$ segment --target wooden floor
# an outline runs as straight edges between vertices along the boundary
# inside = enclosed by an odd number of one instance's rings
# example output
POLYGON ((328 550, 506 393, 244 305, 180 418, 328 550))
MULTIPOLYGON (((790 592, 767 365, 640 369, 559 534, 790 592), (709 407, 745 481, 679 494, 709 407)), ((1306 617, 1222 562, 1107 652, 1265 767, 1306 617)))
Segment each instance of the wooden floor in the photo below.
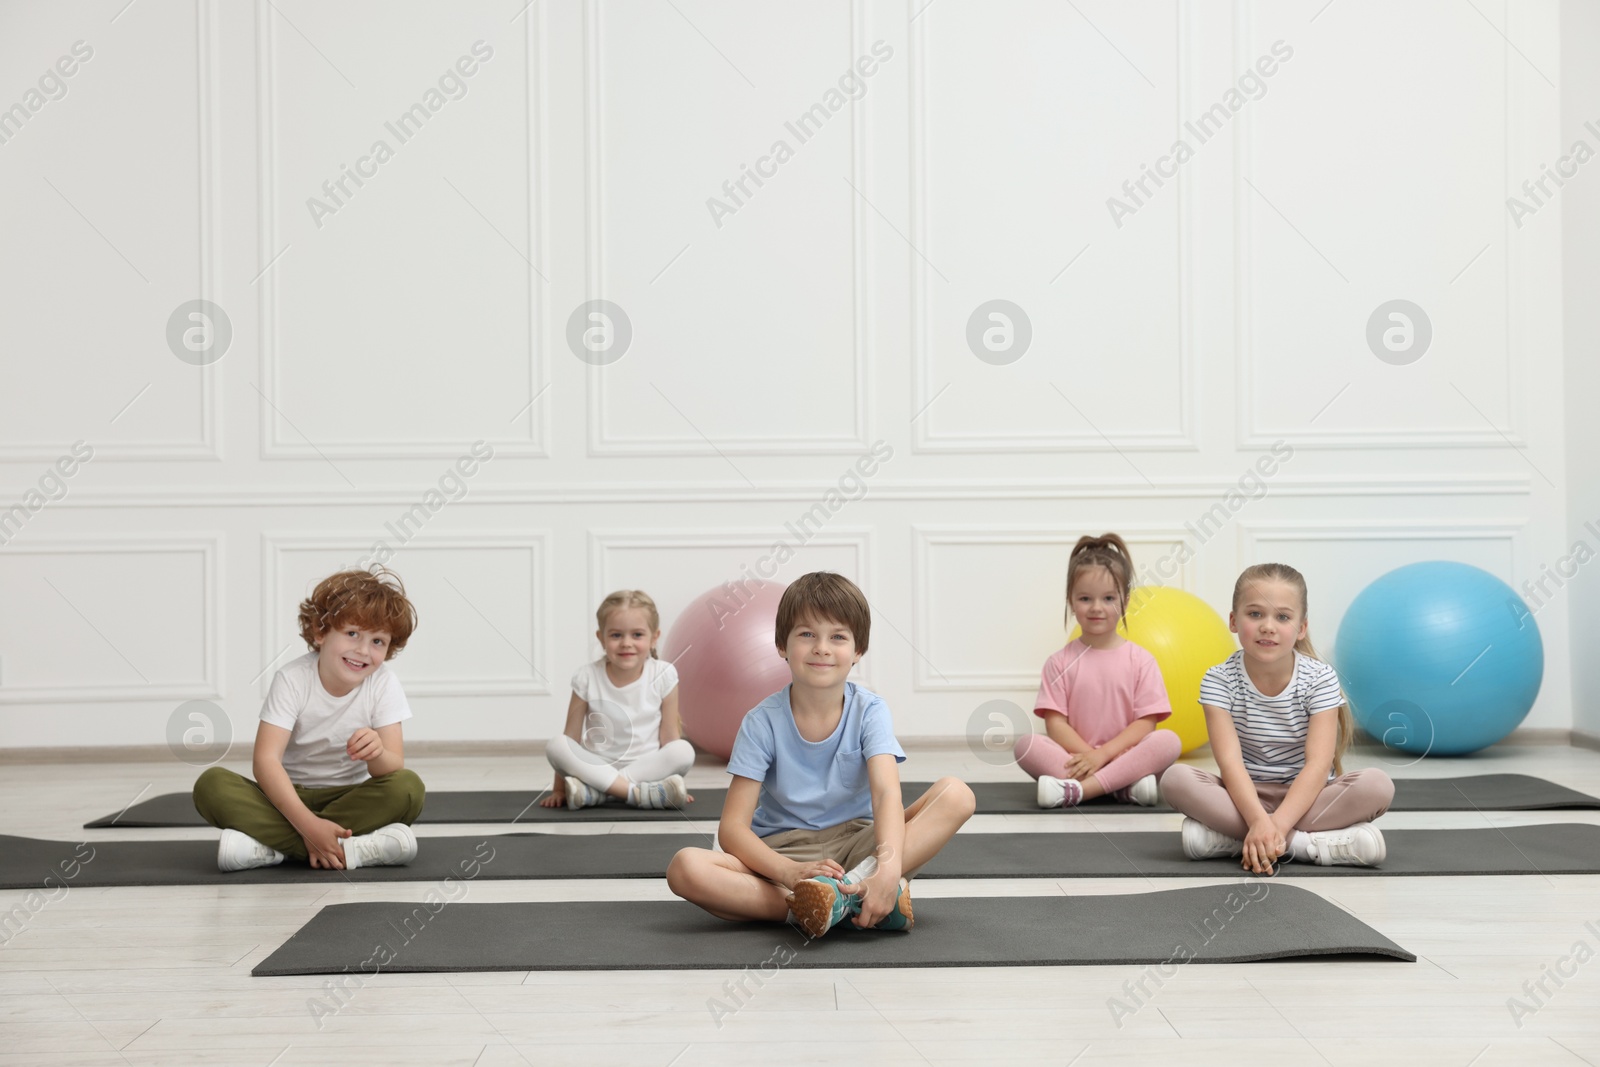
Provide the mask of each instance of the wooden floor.
MULTIPOLYGON (((708 1004, 734 972, 549 972, 379 976, 319 1026, 307 1004, 325 992, 316 978, 251 978, 250 969, 326 905, 359 900, 422 899, 426 884, 353 886, 330 874, 325 885, 72 889, 40 910, 0 950, 0 1064, 271 1064, 597 1064, 904 1063, 1209 1064, 1600 1065, 1600 959, 1600 878, 1583 876, 1299 880, 1417 954, 1416 965, 1348 960, 1184 967, 1131 1016, 1115 1019, 1108 1004, 1143 967, 781 971, 732 1016, 715 1021, 708 1004), (1507 1003, 1540 977, 1582 942, 1584 963, 1518 1024, 1507 1003)), ((170 763, 0 766, 0 804, 7 833, 70 840, 215 836, 200 830, 82 831, 81 822, 155 793, 188 789, 195 771, 170 763)), ((1521 746, 1401 768, 1392 755, 1356 754, 1350 764, 1387 766, 1396 776, 1527 772, 1600 796, 1600 753, 1555 746, 1521 746)), ((922 881, 917 888, 918 914, 937 910, 940 896, 1134 893, 1193 884, 1189 879, 922 881)), ((411 761, 432 789, 523 788, 548 780, 539 760, 505 757, 411 761)), ((670 898, 662 881, 472 882, 466 901, 670 898)), ((992 816, 975 818, 964 832, 1177 829, 1177 815, 1099 817, 992 816)), ((1450 827, 1600 821, 1600 812, 1393 814, 1384 827, 1450 827)), ((1006 776, 962 752, 913 750, 903 776, 924 780, 951 772, 974 780, 1006 776)), ((683 824, 572 826, 578 832, 682 832, 683 824)), ((423 826, 418 836, 500 832, 509 827, 423 826)), ((697 766, 690 784, 723 785, 718 769, 697 766)), ((20 905, 22 892, 0 892, 0 913, 20 905)))

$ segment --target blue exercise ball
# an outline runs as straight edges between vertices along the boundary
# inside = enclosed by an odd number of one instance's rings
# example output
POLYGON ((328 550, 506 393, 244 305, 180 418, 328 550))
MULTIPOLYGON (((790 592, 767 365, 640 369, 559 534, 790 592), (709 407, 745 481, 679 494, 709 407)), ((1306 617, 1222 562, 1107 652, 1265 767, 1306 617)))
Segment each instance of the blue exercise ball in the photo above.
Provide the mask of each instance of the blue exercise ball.
POLYGON ((1435 561, 1407 565, 1379 577, 1350 604, 1337 632, 1335 664, 1355 719, 1366 732, 1390 748, 1417 755, 1458 755, 1476 751, 1503 739, 1525 719, 1540 689, 1543 666, 1543 644, 1532 612, 1508 584, 1479 568, 1456 562, 1435 561))

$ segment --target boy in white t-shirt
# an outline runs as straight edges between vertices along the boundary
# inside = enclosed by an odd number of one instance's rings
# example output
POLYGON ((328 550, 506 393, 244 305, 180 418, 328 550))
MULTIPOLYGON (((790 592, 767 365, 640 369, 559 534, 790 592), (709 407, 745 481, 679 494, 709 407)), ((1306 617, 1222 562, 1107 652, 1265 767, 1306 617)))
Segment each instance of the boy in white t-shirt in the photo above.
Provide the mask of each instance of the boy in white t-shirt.
POLYGON ((890 712, 882 698, 846 679, 868 647, 871 608, 858 586, 836 573, 812 572, 796 580, 782 594, 775 624, 775 644, 789 665, 793 682, 745 714, 727 768, 732 777, 719 826, 720 850, 681 849, 668 866, 667 879, 671 891, 723 919, 780 921, 790 914, 814 938, 847 919, 857 928, 908 930, 913 922, 908 880, 949 841, 976 809, 973 791, 956 777, 941 778, 914 803, 903 808, 897 763, 906 758, 894 736, 890 712))
POLYGON ((254 781, 219 767, 208 768, 197 781, 192 794, 196 808, 209 823, 223 830, 218 853, 218 868, 231 871, 280 864, 287 854, 308 861, 313 868, 341 869, 408 863, 418 852, 411 826, 423 807, 424 786, 416 773, 404 768, 402 725, 412 715, 399 681, 385 663, 404 647, 416 626, 416 614, 397 576, 382 568, 378 573, 347 571, 325 578, 299 607, 300 634, 312 650, 277 671, 261 711, 253 758, 254 781))

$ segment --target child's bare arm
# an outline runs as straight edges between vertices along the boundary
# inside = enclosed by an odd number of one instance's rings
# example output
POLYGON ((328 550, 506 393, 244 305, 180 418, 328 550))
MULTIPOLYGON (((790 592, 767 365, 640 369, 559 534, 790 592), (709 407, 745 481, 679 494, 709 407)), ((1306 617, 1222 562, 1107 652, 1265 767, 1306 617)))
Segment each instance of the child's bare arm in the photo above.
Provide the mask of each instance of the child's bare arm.
POLYGON ((1225 710, 1209 705, 1203 705, 1212 751, 1225 787, 1236 808, 1249 828, 1245 841, 1242 864, 1247 869, 1260 874, 1270 874, 1273 861, 1287 848, 1287 841, 1261 803, 1253 781, 1244 767, 1241 748, 1231 715, 1225 710))
POLYGON ((859 928, 870 928, 883 919, 894 906, 899 883, 903 870, 905 819, 896 758, 890 754, 879 754, 868 759, 867 766, 876 841, 877 870, 863 881, 860 897, 861 914, 853 921, 859 928))
POLYGON ((306 844, 312 867, 343 868, 343 852, 338 839, 351 836, 351 831, 310 811, 300 799, 282 763, 282 757, 291 736, 290 731, 263 721, 258 727, 253 756, 253 773, 258 786, 301 836, 306 844))
POLYGON ((350 758, 367 762, 369 775, 379 777, 404 768, 402 723, 393 723, 379 728, 363 728, 355 732, 347 741, 347 753, 350 758))
POLYGON ((584 721, 587 716, 588 706, 586 702, 574 692, 570 696, 563 734, 579 744, 583 745, 584 721))
POLYGON ((1094 746, 1089 745, 1070 724, 1065 714, 1051 709, 1039 709, 1045 712, 1043 716, 1047 735, 1069 753, 1077 754, 1092 750, 1094 746))
POLYGON ((1271 818, 1286 837, 1292 833, 1295 825, 1313 805, 1326 785, 1337 741, 1338 719, 1337 709, 1310 715, 1305 750, 1305 764, 1271 818))
POLYGON ((1143 717, 1130 724, 1102 745, 1082 752, 1072 754, 1066 764, 1066 776, 1080 781, 1084 780, 1152 733, 1155 728, 1154 718, 1143 717))
POLYGON ((842 868, 832 860, 805 864, 790 860, 771 849, 754 832, 751 825, 759 797, 761 782, 735 775, 732 779, 719 823, 718 839, 724 852, 738 860, 753 872, 783 886, 792 888, 797 881, 820 875, 838 877, 844 873, 842 868))
POLYGON ((662 700, 661 709, 661 720, 659 734, 659 745, 664 746, 682 737, 682 729, 679 711, 679 688, 675 686, 662 700))

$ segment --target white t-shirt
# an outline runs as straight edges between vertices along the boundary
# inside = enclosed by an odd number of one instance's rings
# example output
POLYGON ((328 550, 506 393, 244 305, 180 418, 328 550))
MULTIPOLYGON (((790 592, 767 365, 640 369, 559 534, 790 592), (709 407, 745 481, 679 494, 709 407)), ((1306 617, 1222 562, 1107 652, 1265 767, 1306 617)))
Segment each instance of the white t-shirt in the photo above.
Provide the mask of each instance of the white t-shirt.
POLYGON ((626 686, 618 687, 609 680, 603 657, 580 668, 572 675, 571 686, 574 693, 587 704, 580 740, 582 746, 611 763, 632 762, 660 748, 661 704, 678 685, 678 673, 672 664, 653 657, 646 659, 640 677, 626 686))
POLYGON ((309 651, 276 672, 260 714, 260 720, 292 731, 281 761, 293 784, 311 788, 356 784, 370 778, 367 762, 351 758, 346 751, 347 740, 361 727, 375 729, 409 719, 412 714, 399 681, 385 662, 344 697, 334 697, 323 687, 318 672, 318 652, 309 651))
POLYGON ((1293 782, 1305 764, 1305 747, 1311 715, 1339 708, 1344 702, 1337 675, 1332 665, 1296 652, 1293 675, 1281 693, 1271 697, 1263 695, 1248 677, 1242 650, 1234 652, 1227 661, 1208 670, 1201 683, 1199 702, 1229 712, 1239 741, 1243 764, 1251 780, 1259 782, 1293 782))

